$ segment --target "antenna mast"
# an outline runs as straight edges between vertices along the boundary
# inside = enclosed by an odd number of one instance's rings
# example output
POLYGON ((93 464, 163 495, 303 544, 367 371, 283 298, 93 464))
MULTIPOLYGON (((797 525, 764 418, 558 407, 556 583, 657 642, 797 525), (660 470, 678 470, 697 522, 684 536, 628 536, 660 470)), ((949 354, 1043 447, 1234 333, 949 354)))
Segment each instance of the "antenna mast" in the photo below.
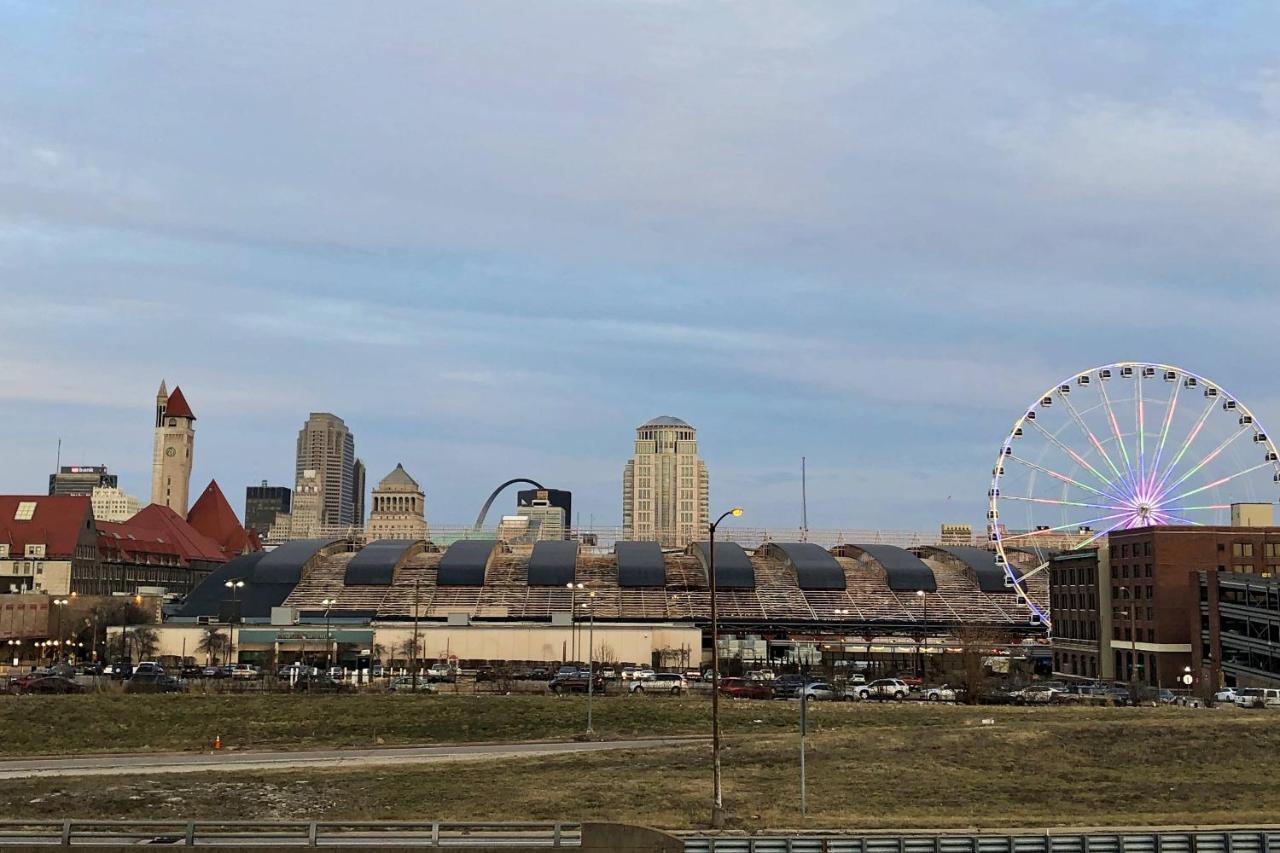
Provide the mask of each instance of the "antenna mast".
POLYGON ((808 530, 807 515, 807 487, 806 464, 806 457, 802 456, 802 541, 807 541, 808 530))

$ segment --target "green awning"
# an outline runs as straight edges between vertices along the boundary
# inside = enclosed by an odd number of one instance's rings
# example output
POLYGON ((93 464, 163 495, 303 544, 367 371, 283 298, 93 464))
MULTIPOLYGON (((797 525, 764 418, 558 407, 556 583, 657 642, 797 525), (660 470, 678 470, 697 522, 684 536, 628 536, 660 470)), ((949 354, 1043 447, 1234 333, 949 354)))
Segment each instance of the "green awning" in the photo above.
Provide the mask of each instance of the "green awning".
POLYGON ((238 631, 236 639, 238 643, 253 644, 264 644, 306 642, 323 644, 327 638, 332 642, 369 646, 373 643, 374 631, 370 629, 364 630, 335 628, 328 633, 322 628, 301 628, 297 626, 283 626, 275 629, 242 629, 238 631))

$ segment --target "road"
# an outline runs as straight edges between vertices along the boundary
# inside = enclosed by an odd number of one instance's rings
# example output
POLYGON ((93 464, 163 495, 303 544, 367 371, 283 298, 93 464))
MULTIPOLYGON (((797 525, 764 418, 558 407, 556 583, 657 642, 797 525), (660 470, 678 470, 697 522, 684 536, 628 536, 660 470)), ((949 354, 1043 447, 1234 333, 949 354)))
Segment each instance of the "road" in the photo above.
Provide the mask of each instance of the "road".
POLYGON ((136 753, 75 757, 43 757, 0 761, 0 779, 43 777, 114 775, 292 769, 297 768, 337 769, 396 764, 486 760, 505 758, 582 753, 627 749, 647 749, 692 745, 706 739, 698 737, 674 737, 670 738, 580 742, 507 743, 414 747, 279 751, 227 751, 203 753, 136 753))

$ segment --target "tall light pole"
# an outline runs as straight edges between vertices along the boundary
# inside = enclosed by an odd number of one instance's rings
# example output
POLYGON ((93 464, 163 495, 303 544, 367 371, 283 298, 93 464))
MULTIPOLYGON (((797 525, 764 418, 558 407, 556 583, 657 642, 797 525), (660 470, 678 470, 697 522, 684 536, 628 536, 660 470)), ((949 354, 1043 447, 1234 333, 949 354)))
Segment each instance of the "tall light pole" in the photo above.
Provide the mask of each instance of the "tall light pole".
POLYGON ((719 697, 719 671, 718 624, 716 596, 715 549, 715 536, 718 525, 728 517, 740 517, 744 514, 742 508, 735 507, 724 513, 714 522, 709 525, 708 576, 710 595, 710 611, 713 654, 712 667, 712 738, 713 760, 713 791, 712 826, 716 829, 723 829, 724 823, 720 745, 719 697))
POLYGON ((1130 697, 1132 705, 1137 705, 1138 701, 1137 678, 1137 669, 1138 671, 1136 648, 1137 637, 1136 630, 1136 607, 1133 596, 1132 589, 1127 586, 1121 587, 1125 594, 1124 598, 1128 601, 1127 615, 1123 610, 1119 615, 1123 616, 1128 615, 1130 622, 1130 656, 1129 671, 1130 697))
POLYGON ((923 644, 928 632, 927 607, 927 596, 925 590, 917 590, 916 595, 922 605, 923 609, 922 629, 921 631, 920 640, 917 645, 917 655, 919 663, 918 675, 923 683, 924 677, 924 659, 923 644))
MULTIPOLYGON (((66 597, 59 599, 54 599, 52 603, 56 608, 55 612, 57 617, 55 624, 55 640, 60 641, 62 630, 62 610, 71 602, 66 597)), ((59 659, 58 654, 56 650, 60 643, 55 643, 55 660, 59 659)))
POLYGON ((235 625, 239 620, 239 615, 238 608, 234 606, 237 602, 237 592, 245 586, 245 581, 242 579, 228 579, 223 585, 231 591, 233 607, 230 615, 230 619, 228 663, 234 666, 235 660, 234 656, 235 648, 235 625))
POLYGON ((576 632, 576 592, 584 588, 584 584, 580 583, 568 582, 565 587, 571 591, 571 607, 570 609, 571 617, 570 657, 576 666, 578 660, 577 637, 576 632))
POLYGON ((588 662, 588 694, 586 735, 593 735, 593 726, 592 707, 594 680, 594 662, 593 645, 594 623, 594 599, 596 595, 596 591, 589 591, 590 600, 582 606, 589 611, 588 662))
POLYGON ((330 619, 330 614, 332 606, 338 602, 333 598, 324 598, 321 603, 325 608, 324 612, 326 628, 326 674, 332 667, 332 649, 333 647, 330 628, 331 624, 330 619))

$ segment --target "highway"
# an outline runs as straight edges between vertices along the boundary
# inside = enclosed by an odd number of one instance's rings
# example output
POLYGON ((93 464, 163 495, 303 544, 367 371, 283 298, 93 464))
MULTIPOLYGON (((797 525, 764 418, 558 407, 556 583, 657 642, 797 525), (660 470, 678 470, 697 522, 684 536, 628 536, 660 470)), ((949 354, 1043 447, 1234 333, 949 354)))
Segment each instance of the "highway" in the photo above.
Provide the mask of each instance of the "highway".
POLYGON ((384 765, 483 760, 582 753, 628 749, 647 749, 686 746, 704 741, 700 736, 607 741, 510 743, 380 748, 355 748, 320 750, 262 751, 229 750, 201 753, 130 753, 75 757, 40 757, 0 761, 0 779, 46 777, 116 775, 293 769, 297 768, 344 769, 384 765))

